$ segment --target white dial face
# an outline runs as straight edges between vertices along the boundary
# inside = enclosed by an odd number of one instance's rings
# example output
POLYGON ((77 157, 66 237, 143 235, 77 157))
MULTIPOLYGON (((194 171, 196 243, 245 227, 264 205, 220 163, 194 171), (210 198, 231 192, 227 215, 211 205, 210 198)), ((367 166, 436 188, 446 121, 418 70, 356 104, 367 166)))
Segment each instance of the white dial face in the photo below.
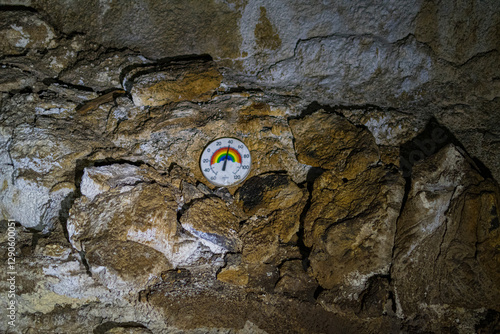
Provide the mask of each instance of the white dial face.
POLYGON ((200 163, 201 170, 204 176, 213 184, 219 186, 228 186, 233 185, 242 181, 247 177, 250 171, 251 163, 251 156, 249 151, 245 144, 239 140, 232 138, 220 138, 211 142, 204 150, 201 156, 200 163))

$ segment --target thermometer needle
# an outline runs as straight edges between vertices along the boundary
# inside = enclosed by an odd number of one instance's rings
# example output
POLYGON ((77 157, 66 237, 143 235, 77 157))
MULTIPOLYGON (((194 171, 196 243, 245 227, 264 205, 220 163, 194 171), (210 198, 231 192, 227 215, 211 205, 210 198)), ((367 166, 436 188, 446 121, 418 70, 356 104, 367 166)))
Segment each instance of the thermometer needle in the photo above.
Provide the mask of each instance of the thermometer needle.
POLYGON ((225 171, 228 158, 228 154, 230 146, 229 144, 228 146, 225 157, 224 163, 222 169, 222 171, 225 171))

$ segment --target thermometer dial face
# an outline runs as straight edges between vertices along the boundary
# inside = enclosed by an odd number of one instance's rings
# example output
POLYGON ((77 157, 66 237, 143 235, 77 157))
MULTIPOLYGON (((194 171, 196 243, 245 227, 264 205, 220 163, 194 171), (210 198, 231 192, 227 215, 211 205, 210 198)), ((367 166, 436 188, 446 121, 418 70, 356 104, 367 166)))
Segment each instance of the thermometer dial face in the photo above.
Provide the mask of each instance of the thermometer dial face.
POLYGON ((249 150, 244 143, 239 140, 232 138, 220 138, 210 142, 201 155, 200 164, 201 170, 204 176, 213 184, 217 186, 228 186, 233 185, 242 181, 247 177, 250 171, 251 163, 251 158, 249 150))

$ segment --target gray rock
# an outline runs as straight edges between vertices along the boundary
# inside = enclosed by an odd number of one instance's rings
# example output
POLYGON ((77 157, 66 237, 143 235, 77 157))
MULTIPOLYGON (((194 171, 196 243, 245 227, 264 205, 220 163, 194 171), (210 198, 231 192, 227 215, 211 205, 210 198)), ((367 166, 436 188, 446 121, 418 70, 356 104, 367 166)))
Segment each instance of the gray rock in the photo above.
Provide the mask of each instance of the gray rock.
POLYGON ((484 308, 499 309, 500 292, 499 287, 500 280, 497 250, 500 234, 497 209, 500 197, 498 186, 492 180, 483 178, 477 171, 471 160, 457 147, 449 145, 434 155, 414 165, 412 185, 407 201, 398 222, 395 241, 394 260, 391 272, 395 289, 399 315, 408 318, 425 315, 434 319, 425 325, 426 330, 436 331, 441 326, 452 325, 457 318, 464 331, 469 330, 474 317, 484 308), (442 321, 435 321, 437 315, 442 321))

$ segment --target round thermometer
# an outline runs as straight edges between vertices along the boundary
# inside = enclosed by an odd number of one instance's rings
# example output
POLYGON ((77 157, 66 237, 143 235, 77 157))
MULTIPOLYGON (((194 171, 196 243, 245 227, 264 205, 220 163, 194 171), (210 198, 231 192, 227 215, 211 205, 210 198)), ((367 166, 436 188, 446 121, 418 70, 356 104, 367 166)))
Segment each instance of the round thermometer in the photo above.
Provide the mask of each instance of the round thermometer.
POLYGON ((208 144, 201 155, 200 165, 203 175, 213 184, 219 186, 229 186, 240 182, 246 178, 250 172, 251 160, 250 152, 244 143, 239 140, 232 138, 219 138, 208 144))

